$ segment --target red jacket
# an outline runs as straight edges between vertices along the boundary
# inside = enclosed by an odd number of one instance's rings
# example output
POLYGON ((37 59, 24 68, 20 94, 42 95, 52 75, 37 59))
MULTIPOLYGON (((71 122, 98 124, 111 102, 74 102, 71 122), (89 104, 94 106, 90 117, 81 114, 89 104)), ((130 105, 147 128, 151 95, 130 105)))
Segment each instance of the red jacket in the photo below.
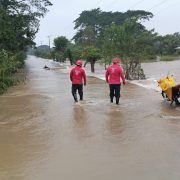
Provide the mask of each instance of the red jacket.
POLYGON ((83 81, 85 86, 86 84, 86 74, 84 70, 85 69, 83 69, 79 66, 77 66, 73 68, 72 69, 70 73, 70 79, 72 82, 72 84, 83 84, 83 81))
POLYGON ((125 81, 125 79, 122 68, 117 64, 114 64, 109 67, 108 68, 105 75, 106 79, 106 82, 110 84, 121 84, 121 82, 120 77, 124 83, 125 81))

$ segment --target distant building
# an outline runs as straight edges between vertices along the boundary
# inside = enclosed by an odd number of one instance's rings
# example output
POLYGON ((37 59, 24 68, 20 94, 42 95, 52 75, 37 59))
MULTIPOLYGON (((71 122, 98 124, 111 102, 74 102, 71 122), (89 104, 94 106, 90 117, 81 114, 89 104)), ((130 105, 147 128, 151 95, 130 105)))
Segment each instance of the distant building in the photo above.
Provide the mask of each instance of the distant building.
POLYGON ((180 55, 180 47, 176 47, 175 49, 177 54, 180 55))
POLYGON ((177 47, 174 49, 179 50, 180 50, 180 47, 177 47))
POLYGON ((43 51, 49 51, 50 47, 47 45, 41 45, 37 47, 38 50, 43 51))

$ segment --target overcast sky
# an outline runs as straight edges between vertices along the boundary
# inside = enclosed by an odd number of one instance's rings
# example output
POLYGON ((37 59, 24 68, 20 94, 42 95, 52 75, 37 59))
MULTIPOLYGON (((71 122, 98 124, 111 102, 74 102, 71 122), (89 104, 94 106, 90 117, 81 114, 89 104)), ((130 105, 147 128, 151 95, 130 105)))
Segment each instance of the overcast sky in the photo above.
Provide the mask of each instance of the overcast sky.
POLYGON ((53 6, 49 8, 49 11, 43 19, 41 19, 40 25, 40 29, 36 37, 35 41, 37 45, 46 44, 48 45, 49 40, 48 36, 50 37, 51 45, 52 46, 53 39, 59 36, 66 36, 70 40, 74 35, 76 31, 74 29, 74 25, 73 21, 78 18, 81 12, 85 10, 91 10, 95 8, 99 8, 103 11, 109 11, 116 12, 114 11, 125 12, 128 10, 143 10, 152 12, 155 16, 149 21, 143 24, 149 29, 155 29, 155 31, 162 35, 168 34, 172 34, 176 32, 180 32, 180 0, 50 0, 53 4, 53 6))

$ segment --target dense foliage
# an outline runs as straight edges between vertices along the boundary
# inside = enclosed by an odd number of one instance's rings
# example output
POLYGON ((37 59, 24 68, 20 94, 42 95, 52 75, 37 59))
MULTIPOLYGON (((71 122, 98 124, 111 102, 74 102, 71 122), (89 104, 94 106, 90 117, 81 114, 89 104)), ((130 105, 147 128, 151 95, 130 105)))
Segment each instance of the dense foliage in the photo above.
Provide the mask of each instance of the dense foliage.
MULTIPOLYGON (((173 55, 178 52, 174 49, 178 46, 180 46, 180 34, 176 33, 172 35, 161 36, 154 32, 154 30, 148 30, 142 25, 142 21, 149 20, 153 17, 153 13, 140 10, 135 11, 119 12, 103 12, 99 8, 88 11, 83 11, 78 18, 74 21, 77 32, 73 38, 75 44, 81 47, 84 53, 84 48, 92 48, 99 49, 101 54, 101 59, 105 64, 109 64, 114 56, 117 56, 121 58, 123 63, 126 74, 126 79, 135 79, 144 78, 143 70, 141 68, 141 62, 144 61, 155 60, 157 56, 169 55, 173 55)), ((95 64, 97 59, 93 59, 89 60, 86 58, 88 62, 95 64)), ((92 70, 95 68, 93 66, 92 70)))
MULTIPOLYGON (((105 28, 111 25, 112 23, 118 25, 122 25, 126 20, 130 19, 135 18, 138 20, 145 20, 153 17, 153 14, 149 12, 139 10, 137 11, 128 11, 124 13, 120 12, 105 12, 101 11, 98 7, 98 9, 94 9, 90 11, 83 11, 80 15, 74 22, 75 22, 75 27, 73 28, 77 30, 77 31, 76 35, 72 38, 74 39, 76 43, 82 43, 85 41, 94 41, 94 45, 99 46, 100 46, 101 38, 102 38, 102 34, 105 28), (88 34, 88 38, 87 36, 88 34)), ((140 24, 142 29, 145 27, 140 24)))
POLYGON ((147 30, 143 23, 145 21, 150 20, 154 15, 150 12, 139 10, 135 10, 133 11, 129 10, 126 12, 104 12, 98 8, 87 11, 83 11, 75 21, 74 20, 76 33, 72 39, 73 43, 70 42, 66 37, 62 36, 57 37, 54 41, 54 48, 49 54, 48 50, 46 53, 42 52, 37 52, 42 57, 48 57, 52 56, 56 61, 64 62, 68 58, 72 64, 78 59, 83 59, 86 61, 85 64, 90 63, 91 65, 91 71, 94 72, 95 70, 95 64, 98 60, 106 65, 105 67, 111 63, 112 58, 119 57, 123 66, 127 79, 140 79, 145 78, 143 71, 141 67, 141 62, 148 61, 153 61, 158 59, 163 60, 169 60, 176 59, 180 52, 176 51, 176 47, 180 46, 180 33, 176 33, 169 35, 162 36, 157 33, 153 30, 147 30))
MULTIPOLYGON (((133 52, 133 55, 140 56, 138 52, 134 51, 140 51, 140 46, 144 48, 144 44, 139 44, 140 38, 143 33, 147 32, 144 38, 150 34, 140 22, 142 20, 148 20, 153 17, 152 13, 144 11, 128 11, 124 13, 120 12, 104 12, 99 9, 94 9, 90 11, 83 11, 80 15, 80 17, 75 20, 75 29, 77 29, 77 32, 73 39, 77 45, 81 46, 87 49, 99 49, 101 54, 98 58, 97 58, 95 53, 94 55, 95 58, 85 59, 91 63, 91 69, 94 73, 94 67, 95 63, 99 57, 103 57, 105 64, 110 61, 115 54, 121 54, 121 57, 126 56, 126 61, 133 52)), ((91 50, 91 57, 93 57, 91 50)), ((140 53, 142 54, 142 49, 140 53)), ((140 39, 143 41, 143 38, 140 39)))
POLYGON ((0 0, 0 57, 0 92, 2 92, 5 86, 4 83, 9 84, 4 79, 10 79, 11 75, 14 71, 14 69, 21 68, 24 63, 26 47, 34 44, 33 40, 39 28, 39 19, 45 15, 47 11, 47 7, 53 5, 47 0, 0 0))

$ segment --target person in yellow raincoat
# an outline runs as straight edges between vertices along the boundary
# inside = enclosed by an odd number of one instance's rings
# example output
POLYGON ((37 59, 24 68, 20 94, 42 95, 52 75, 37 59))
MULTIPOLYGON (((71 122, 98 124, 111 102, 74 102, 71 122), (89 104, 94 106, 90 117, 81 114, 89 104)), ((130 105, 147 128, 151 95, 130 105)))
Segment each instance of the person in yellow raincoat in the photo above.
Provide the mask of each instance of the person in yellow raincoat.
POLYGON ((171 101, 171 105, 175 100, 176 105, 180 105, 180 101, 179 103, 178 99, 180 96, 180 84, 178 85, 176 85, 174 78, 171 76, 169 76, 165 78, 161 78, 158 82, 158 84, 162 90, 162 95, 163 97, 169 99, 167 100, 171 101))

